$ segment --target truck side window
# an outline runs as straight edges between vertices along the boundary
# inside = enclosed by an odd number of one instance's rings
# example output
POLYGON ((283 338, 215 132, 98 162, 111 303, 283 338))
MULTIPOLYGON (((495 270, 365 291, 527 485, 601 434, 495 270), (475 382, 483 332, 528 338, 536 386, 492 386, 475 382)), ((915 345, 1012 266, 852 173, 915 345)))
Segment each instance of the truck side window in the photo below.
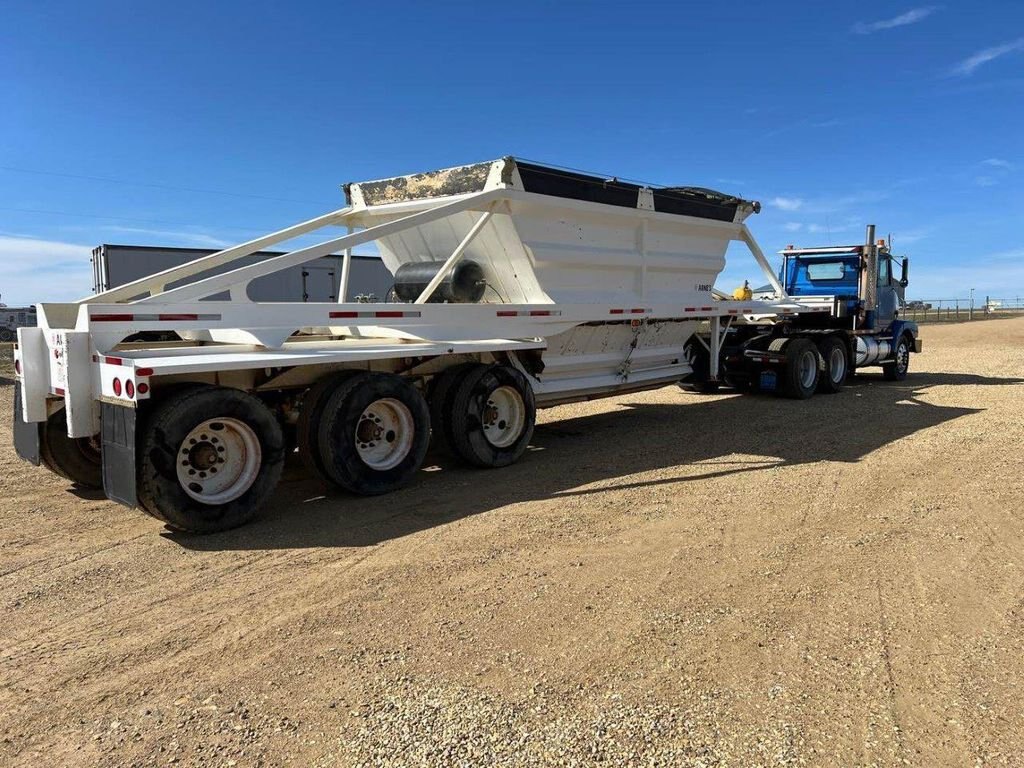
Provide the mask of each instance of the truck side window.
POLYGON ((890 283, 890 278, 891 262, 889 258, 880 258, 878 264, 878 284, 888 286, 890 283))

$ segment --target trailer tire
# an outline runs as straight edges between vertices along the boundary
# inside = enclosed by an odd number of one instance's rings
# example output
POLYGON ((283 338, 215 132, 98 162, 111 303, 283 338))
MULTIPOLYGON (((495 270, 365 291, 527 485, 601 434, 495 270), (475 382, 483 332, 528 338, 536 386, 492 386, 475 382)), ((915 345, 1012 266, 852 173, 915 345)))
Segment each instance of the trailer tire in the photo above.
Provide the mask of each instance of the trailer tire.
POLYGON ((819 352, 824 363, 824 369, 820 375, 816 391, 826 394, 833 394, 839 392, 846 380, 849 370, 849 347, 841 337, 833 335, 825 338, 818 345, 819 352))
POLYGON ((430 415, 426 401, 420 392, 400 377, 393 374, 361 373, 347 380, 332 392, 326 403, 318 431, 318 443, 325 471, 334 484, 359 495, 379 495, 399 488, 409 483, 421 465, 430 442, 430 415))
POLYGON ((901 381, 906 378, 909 368, 910 351, 911 345, 906 335, 901 335, 896 344, 893 354, 893 362, 882 364, 883 375, 886 380, 891 381, 901 381))
POLYGON ((431 423, 432 440, 435 447, 450 455, 455 455, 450 426, 450 418, 452 402, 457 386, 469 371, 473 370, 479 364, 473 363, 463 363, 446 369, 434 377, 429 390, 428 401, 431 423))
POLYGON ((331 393, 359 372, 347 370, 329 374, 316 381, 303 396, 300 412, 296 427, 296 439, 301 460, 306 468, 314 475, 327 484, 334 483, 324 466, 323 456, 320 450, 318 432, 326 404, 331 393))
POLYGON ((157 406, 143 428, 137 472, 138 499, 149 513, 174 529, 196 533, 211 533, 231 529, 251 520, 271 495, 280 477, 285 457, 285 444, 280 425, 272 412, 258 399, 243 391, 224 387, 203 386, 187 388, 172 395, 157 406))
POLYGON ((454 393, 449 413, 450 437, 454 451, 461 459, 474 466, 485 468, 495 468, 507 466, 517 461, 527 449, 535 427, 536 409, 534 393, 525 376, 516 369, 501 365, 479 365, 463 377, 454 393))
POLYGON ((821 357, 815 344, 807 338, 798 337, 789 340, 785 347, 786 358, 781 374, 780 392, 783 396, 794 399, 808 399, 815 393, 823 367, 821 357))
POLYGON ((67 433, 66 409, 62 408, 49 416, 46 422, 40 425, 40 460, 47 469, 76 485, 91 489, 99 489, 103 488, 102 475, 102 461, 100 445, 96 438, 70 438, 67 433))

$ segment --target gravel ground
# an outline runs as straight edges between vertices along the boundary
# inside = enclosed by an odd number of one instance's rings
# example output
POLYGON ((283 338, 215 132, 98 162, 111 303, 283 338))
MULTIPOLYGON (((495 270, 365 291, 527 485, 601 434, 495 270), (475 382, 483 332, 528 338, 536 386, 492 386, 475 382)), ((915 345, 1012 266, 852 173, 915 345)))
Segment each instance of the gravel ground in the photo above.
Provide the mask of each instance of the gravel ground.
MULTIPOLYGON (((912 376, 896 385, 866 374, 838 395, 804 402, 730 395, 700 396, 672 388, 544 411, 531 452, 516 466, 491 472, 430 465, 415 486, 381 499, 329 496, 292 467, 263 520, 239 531, 207 537, 173 535, 142 514, 69 489, 43 471, 17 462, 9 444, 0 445, 0 760, 4 766, 433 766, 520 765, 767 766, 1024 765, 1024 528, 1020 458, 1024 443, 1024 319, 925 328, 926 353, 912 358, 912 376)), ((9 433, 12 391, 9 373, 0 371, 0 429, 9 433)))

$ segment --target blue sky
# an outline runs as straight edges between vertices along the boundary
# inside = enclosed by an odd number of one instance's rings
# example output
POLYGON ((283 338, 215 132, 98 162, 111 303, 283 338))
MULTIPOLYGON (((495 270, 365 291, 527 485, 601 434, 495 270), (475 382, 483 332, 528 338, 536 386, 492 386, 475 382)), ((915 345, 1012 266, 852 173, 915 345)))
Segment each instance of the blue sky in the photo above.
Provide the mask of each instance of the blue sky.
MULTIPOLYGON (((321 2, 0 2, 0 291, 6 304, 75 298, 90 292, 90 247, 105 242, 213 247, 233 243, 342 205, 340 183, 512 155, 659 183, 704 185, 763 201, 764 209, 750 224, 763 249, 859 241, 868 221, 893 236, 896 251, 912 256, 912 297, 1024 294, 1024 2, 954 2, 933 5, 893 2, 770 3, 600 2, 321 2)), ((734 249, 720 286, 760 279, 752 262, 734 249)))

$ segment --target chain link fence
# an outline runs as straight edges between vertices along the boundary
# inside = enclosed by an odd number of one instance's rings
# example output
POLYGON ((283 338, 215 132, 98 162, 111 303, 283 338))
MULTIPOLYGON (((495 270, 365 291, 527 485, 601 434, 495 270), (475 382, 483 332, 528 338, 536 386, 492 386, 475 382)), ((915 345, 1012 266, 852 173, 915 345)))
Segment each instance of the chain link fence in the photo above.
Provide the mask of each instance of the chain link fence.
POLYGON ((901 313, 904 318, 918 322, 955 322, 1003 317, 1024 316, 1024 293, 1023 295, 1006 298, 985 297, 941 299, 909 300, 904 303, 901 313))

